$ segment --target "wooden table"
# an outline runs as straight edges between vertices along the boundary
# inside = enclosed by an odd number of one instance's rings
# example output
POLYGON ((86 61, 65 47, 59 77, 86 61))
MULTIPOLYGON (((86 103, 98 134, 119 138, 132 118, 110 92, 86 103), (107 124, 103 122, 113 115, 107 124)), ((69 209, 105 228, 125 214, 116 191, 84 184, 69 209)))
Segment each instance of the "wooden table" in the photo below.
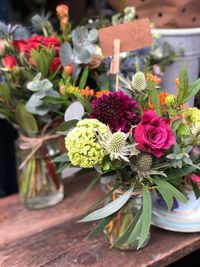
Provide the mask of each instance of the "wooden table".
POLYGON ((47 209, 36 211, 29 211, 23 208, 18 199, 18 195, 15 195, 0 199, 0 267, 9 267, 13 266, 18 267, 69 267, 85 266, 100 267, 128 267, 165 266, 200 248, 200 234, 184 234, 171 232, 153 228, 151 232, 151 241, 147 247, 136 252, 124 252, 114 249, 109 249, 103 235, 93 239, 85 241, 84 238, 91 229, 91 224, 76 223, 86 209, 91 204, 102 195, 101 189, 98 185, 90 192, 85 200, 78 207, 76 204, 79 197, 80 193, 95 173, 85 173, 71 179, 68 179, 65 186, 66 190, 66 197, 64 201, 57 206, 47 209))

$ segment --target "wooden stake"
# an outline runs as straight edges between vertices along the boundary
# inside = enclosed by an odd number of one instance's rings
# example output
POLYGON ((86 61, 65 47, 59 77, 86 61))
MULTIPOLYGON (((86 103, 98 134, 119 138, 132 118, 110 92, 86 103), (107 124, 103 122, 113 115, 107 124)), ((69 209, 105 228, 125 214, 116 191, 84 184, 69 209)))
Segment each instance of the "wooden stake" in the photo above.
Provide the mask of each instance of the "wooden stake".
POLYGON ((113 60, 111 61, 110 72, 111 73, 116 75, 116 92, 118 91, 119 85, 119 78, 120 62, 120 39, 115 39, 114 42, 113 56, 113 60))

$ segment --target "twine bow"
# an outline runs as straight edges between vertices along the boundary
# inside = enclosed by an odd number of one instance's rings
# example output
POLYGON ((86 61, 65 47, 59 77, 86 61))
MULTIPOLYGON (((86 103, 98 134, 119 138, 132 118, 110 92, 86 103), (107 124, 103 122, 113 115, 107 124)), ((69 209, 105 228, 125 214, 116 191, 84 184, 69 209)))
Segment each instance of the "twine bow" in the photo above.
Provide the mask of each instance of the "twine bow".
POLYGON ((46 132, 50 124, 46 124, 48 125, 45 125, 43 129, 42 128, 41 136, 37 137, 29 137, 25 136, 22 134, 20 134, 20 138, 19 136, 20 142, 19 147, 21 150, 32 149, 32 150, 21 164, 20 163, 19 169, 22 169, 30 159, 40 148, 46 141, 54 139, 60 136, 57 134, 51 134, 51 132, 50 132, 46 134, 46 132))

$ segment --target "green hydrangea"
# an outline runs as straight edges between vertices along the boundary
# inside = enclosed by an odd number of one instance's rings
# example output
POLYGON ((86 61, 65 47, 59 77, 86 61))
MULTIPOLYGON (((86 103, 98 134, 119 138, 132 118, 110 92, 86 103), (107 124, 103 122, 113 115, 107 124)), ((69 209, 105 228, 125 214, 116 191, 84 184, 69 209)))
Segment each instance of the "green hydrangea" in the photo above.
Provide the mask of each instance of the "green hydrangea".
POLYGON ((196 125, 200 125, 200 109, 196 108, 188 108, 188 109, 184 111, 183 116, 186 121, 191 125, 193 124, 196 125))
POLYGON ((86 168, 92 168, 97 164, 101 164, 102 160, 105 155, 105 151, 102 146, 98 143, 97 138, 97 133, 102 135, 107 134, 108 130, 107 126, 96 119, 85 119, 78 122, 76 127, 71 131, 68 134, 65 139, 65 144, 68 151, 69 158, 72 164, 75 166, 86 168))

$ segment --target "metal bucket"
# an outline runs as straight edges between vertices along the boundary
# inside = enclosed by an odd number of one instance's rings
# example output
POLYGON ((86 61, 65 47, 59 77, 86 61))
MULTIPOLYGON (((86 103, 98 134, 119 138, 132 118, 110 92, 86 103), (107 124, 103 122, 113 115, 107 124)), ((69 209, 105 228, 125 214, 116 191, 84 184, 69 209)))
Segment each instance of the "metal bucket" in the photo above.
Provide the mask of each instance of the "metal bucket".
MULTIPOLYGON (((174 80, 179 76, 182 65, 186 63, 189 79, 190 84, 198 78, 200 67, 200 28, 188 28, 186 29, 153 29, 151 33, 161 35, 158 41, 161 47, 166 42, 170 44, 175 51, 177 57, 175 62, 167 67, 164 73, 162 84, 163 89, 170 93, 176 93, 176 86, 174 80)), ((194 102, 194 98, 189 101, 189 106, 193 106, 194 102)))

